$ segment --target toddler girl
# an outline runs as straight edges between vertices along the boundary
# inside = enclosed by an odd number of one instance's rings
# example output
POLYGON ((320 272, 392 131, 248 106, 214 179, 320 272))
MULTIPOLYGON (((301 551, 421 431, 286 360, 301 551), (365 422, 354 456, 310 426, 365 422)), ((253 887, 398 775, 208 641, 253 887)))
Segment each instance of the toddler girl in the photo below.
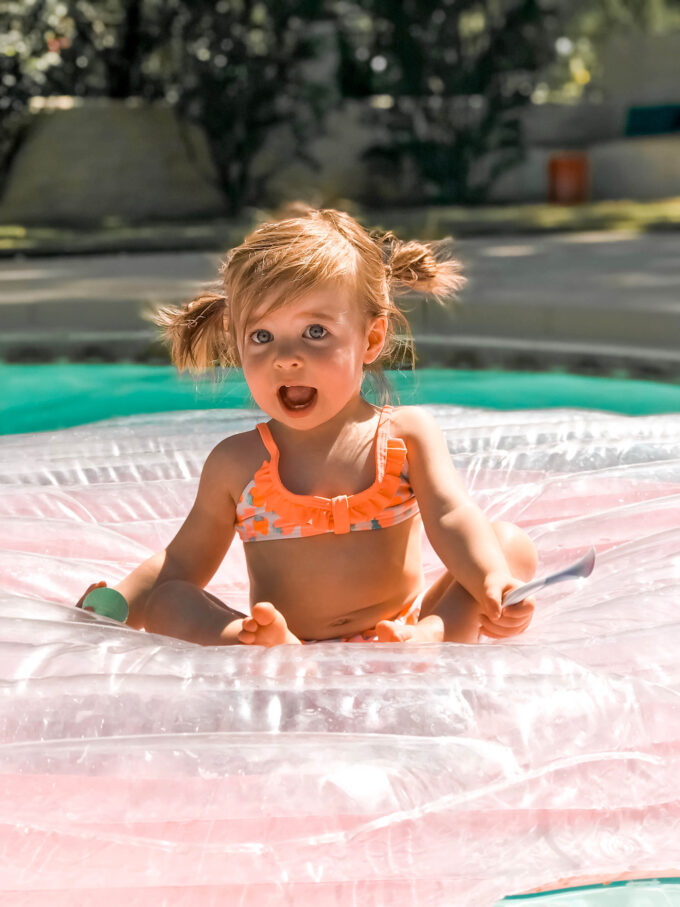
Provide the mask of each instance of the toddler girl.
POLYGON ((130 626, 207 645, 240 644, 267 646, 325 640, 403 642, 477 642, 480 632, 497 639, 520 633, 529 625, 534 606, 530 599, 503 610, 503 595, 534 576, 537 558, 530 539, 512 523, 490 523, 467 494, 454 469, 444 437, 432 417, 417 407, 372 406, 360 393, 366 371, 379 375, 400 341, 412 352, 408 322, 392 300, 393 290, 406 287, 442 300, 462 286, 459 265, 432 245, 370 235, 345 212, 299 208, 289 217, 260 226, 227 256, 222 268, 223 289, 203 294, 182 309, 161 309, 157 319, 172 342, 173 359, 178 367, 201 370, 214 364, 240 366, 253 398, 270 420, 219 442, 205 461, 194 505, 174 539, 115 587, 128 600, 130 626), (221 564, 236 532, 243 539, 250 584, 251 615, 243 615, 204 589, 221 564), (442 562, 442 574, 426 589, 421 562, 421 526, 442 562))

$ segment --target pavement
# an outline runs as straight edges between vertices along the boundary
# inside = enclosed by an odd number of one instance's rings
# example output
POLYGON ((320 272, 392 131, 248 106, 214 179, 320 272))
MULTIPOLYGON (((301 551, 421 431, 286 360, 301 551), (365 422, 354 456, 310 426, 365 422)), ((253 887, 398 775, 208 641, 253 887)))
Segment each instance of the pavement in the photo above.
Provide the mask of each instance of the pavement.
MULTIPOLYGON (((680 232, 643 233, 621 230, 461 238, 455 246, 469 280, 458 304, 451 311, 413 299, 405 299, 421 364, 466 367, 500 366, 530 370, 559 366, 592 374, 624 372, 640 376, 680 380, 680 232)), ((167 361, 167 355, 157 341, 156 329, 142 317, 144 311, 159 305, 180 304, 215 278, 221 255, 212 252, 190 251, 0 259, 0 358, 10 362, 32 362, 66 358, 76 361, 167 361)))

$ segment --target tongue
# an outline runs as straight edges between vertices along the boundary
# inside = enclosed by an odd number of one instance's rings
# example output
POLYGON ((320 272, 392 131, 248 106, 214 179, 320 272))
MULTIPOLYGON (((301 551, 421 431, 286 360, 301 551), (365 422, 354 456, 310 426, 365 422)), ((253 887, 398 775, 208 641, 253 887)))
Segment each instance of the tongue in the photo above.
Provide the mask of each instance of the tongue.
POLYGON ((296 406, 300 406, 310 403, 315 393, 315 389, 311 387, 301 386, 294 386, 283 388, 284 399, 291 405, 296 406))

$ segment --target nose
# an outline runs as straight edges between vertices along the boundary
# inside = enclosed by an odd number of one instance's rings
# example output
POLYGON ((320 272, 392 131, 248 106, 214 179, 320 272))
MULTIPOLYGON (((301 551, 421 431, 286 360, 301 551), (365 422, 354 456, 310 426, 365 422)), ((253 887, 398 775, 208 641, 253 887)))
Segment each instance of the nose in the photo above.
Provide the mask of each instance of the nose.
POLYGON ((282 343, 277 346, 274 363, 276 368, 283 369, 296 368, 302 366, 302 358, 299 349, 293 343, 282 343))

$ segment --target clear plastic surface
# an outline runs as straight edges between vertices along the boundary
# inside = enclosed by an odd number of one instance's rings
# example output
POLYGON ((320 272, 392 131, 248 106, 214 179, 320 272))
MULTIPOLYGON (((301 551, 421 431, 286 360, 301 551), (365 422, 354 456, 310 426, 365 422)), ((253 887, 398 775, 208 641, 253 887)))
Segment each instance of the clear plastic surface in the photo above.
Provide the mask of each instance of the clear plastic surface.
MULTIPOLYGON (((447 438, 456 465, 475 498, 492 519, 511 520, 526 528, 538 547, 541 573, 564 567, 593 544, 598 560, 591 578, 549 587, 540 594, 533 625, 514 641, 419 646, 336 644, 269 649, 201 647, 137 631, 72 607, 90 583, 103 579, 112 585, 171 539, 190 510, 206 453, 225 435, 254 426, 258 412, 214 411, 137 416, 52 433, 0 437, 0 902, 4 905, 168 905, 464 907, 492 904, 506 895, 600 880, 680 874, 680 415, 632 418, 585 411, 498 412, 431 406, 447 438)), ((246 610, 247 580, 242 548, 237 539, 208 589, 246 610)), ((426 573, 434 579, 442 567, 424 538, 426 573)))

